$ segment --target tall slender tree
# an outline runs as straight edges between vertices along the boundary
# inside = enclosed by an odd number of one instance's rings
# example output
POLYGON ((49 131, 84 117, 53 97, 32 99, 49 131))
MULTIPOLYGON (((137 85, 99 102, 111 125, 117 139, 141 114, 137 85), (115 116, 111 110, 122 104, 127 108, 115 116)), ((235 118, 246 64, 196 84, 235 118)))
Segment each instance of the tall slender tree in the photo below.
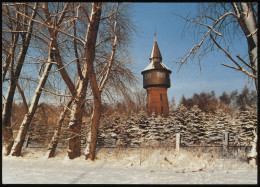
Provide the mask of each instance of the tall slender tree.
MULTIPOLYGON (((40 79, 33 98, 27 113, 24 117, 23 121, 19 129, 19 131, 12 148, 11 153, 14 156, 20 156, 21 154, 22 146, 24 142, 27 132, 32 120, 37 108, 41 94, 46 82, 48 77, 50 73, 51 68, 55 60, 54 57, 56 53, 56 49, 53 44, 55 40, 57 37, 58 32, 56 30, 56 26, 58 29, 63 20, 65 15, 68 8, 68 3, 66 4, 64 8, 61 12, 59 19, 56 15, 52 21, 51 18, 47 11, 48 7, 47 3, 42 7, 44 11, 45 9, 46 21, 50 34, 50 39, 48 47, 49 51, 49 53, 45 67, 43 73, 40 77, 40 79)), ((38 21, 33 18, 29 18, 30 21, 34 21, 43 24, 43 23, 38 21)), ((22 15, 22 13, 18 12, 18 13, 22 15)), ((38 5, 41 6, 41 4, 38 5)))
MULTIPOLYGON (((14 40, 11 49, 11 53, 7 58, 7 59, 4 63, 4 67, 3 78, 5 77, 5 68, 10 67, 10 81, 8 89, 6 96, 6 99, 2 113, 2 120, 3 118, 2 124, 3 140, 4 144, 3 146, 4 150, 3 151, 5 155, 9 155, 14 142, 13 138, 13 134, 11 124, 11 120, 12 106, 16 88, 17 84, 24 62, 31 40, 34 21, 33 20, 36 15, 38 7, 38 3, 35 3, 31 11, 28 11, 29 6, 28 3, 24 4, 23 8, 23 13, 21 13, 18 5, 9 4, 8 2, 3 5, 9 8, 14 9, 16 13, 17 22, 21 23, 18 30, 3 30, 6 32, 16 33, 20 33, 22 45, 21 46, 18 54, 18 58, 16 60, 16 65, 14 65, 14 60, 13 56, 15 52, 15 44, 17 35, 14 36, 14 40), (10 60, 8 60, 9 57, 10 55, 10 60), (33 18, 29 20, 28 18, 33 18)), ((7 16, 12 20, 12 16, 7 13, 6 17, 7 16)))

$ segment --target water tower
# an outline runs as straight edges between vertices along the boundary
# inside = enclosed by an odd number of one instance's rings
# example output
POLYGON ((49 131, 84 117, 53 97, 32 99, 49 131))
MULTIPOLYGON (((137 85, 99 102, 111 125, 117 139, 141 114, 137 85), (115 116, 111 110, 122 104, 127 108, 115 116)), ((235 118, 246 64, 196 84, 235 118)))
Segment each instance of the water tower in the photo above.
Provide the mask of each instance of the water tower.
POLYGON ((170 86, 170 78, 171 70, 165 66, 162 62, 162 58, 156 39, 156 32, 153 46, 150 58, 150 64, 141 72, 143 76, 143 86, 147 91, 147 112, 149 116, 153 113, 158 114, 164 117, 167 117, 169 113, 169 106, 167 94, 167 90, 170 86))

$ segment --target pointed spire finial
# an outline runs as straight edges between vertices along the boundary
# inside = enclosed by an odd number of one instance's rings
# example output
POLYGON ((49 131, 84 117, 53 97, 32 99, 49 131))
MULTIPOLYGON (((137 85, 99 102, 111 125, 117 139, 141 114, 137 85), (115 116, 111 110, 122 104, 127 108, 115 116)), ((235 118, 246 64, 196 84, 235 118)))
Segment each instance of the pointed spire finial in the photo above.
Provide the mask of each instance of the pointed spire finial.
POLYGON ((154 41, 156 41, 156 25, 155 28, 155 34, 154 32, 155 37, 154 41))

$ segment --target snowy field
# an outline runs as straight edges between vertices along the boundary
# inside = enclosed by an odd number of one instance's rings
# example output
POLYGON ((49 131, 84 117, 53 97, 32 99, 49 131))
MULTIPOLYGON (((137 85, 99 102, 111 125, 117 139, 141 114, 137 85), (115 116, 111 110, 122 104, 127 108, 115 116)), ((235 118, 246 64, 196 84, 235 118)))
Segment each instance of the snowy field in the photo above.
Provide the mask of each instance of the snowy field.
POLYGON ((97 152, 97 159, 93 162, 85 159, 83 155, 73 160, 69 160, 66 156, 66 150, 62 150, 58 152, 55 158, 47 159, 42 150, 26 149, 22 157, 2 156, 2 183, 5 184, 257 184, 257 168, 250 166, 244 159, 238 158, 222 158, 218 156, 213 152, 208 153, 181 150, 177 153, 173 148, 172 150, 163 148, 156 149, 154 148, 130 149, 107 149, 103 148, 97 152))

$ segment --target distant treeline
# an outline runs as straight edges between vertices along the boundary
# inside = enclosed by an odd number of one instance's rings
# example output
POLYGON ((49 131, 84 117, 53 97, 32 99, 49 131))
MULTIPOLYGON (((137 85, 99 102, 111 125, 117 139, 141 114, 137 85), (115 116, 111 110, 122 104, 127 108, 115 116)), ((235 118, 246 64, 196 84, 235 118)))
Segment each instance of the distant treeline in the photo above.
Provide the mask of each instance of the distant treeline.
MULTIPOLYGON (((213 113, 220 109, 225 113, 231 115, 237 110, 241 110, 242 111, 246 109, 246 107, 255 108, 257 107, 257 92, 254 90, 250 90, 246 85, 240 93, 236 90, 232 91, 229 95, 225 90, 219 97, 216 97, 214 90, 209 93, 203 92, 199 93, 194 93, 191 98, 182 97, 178 106, 183 105, 188 109, 190 109, 194 106, 197 105, 200 110, 207 113, 213 113)), ((146 106, 146 94, 142 89, 128 95, 121 100, 114 103, 109 103, 103 102, 101 108, 103 115, 107 117, 116 112, 120 112, 121 115, 129 115, 145 111, 146 106)), ((62 110, 62 106, 55 106, 52 104, 45 103, 41 103, 38 107, 37 112, 41 116, 46 119, 46 117, 58 118, 62 110)), ((12 118, 15 122, 19 124, 23 118, 23 116, 25 113, 24 108, 22 103, 14 103, 13 106, 14 111, 12 114, 12 118)), ((93 109, 93 108, 85 105, 84 116, 89 118, 93 109)), ((171 112, 173 111, 178 107, 175 107, 174 98, 169 102, 171 112)))
POLYGON ((240 94, 236 89, 229 94, 224 91, 221 96, 217 98, 214 91, 209 92, 211 93, 201 92, 200 94, 194 93, 194 94, 191 98, 187 98, 183 95, 181 99, 180 104, 182 104, 188 109, 192 108, 196 104, 199 108, 201 110, 208 113, 208 112, 212 113, 218 111, 216 110, 221 109, 225 112, 231 114, 235 109, 242 110, 242 111, 246 109, 246 107, 256 108, 257 106, 257 93, 254 89, 250 91, 248 87, 246 85, 241 92, 240 94))

